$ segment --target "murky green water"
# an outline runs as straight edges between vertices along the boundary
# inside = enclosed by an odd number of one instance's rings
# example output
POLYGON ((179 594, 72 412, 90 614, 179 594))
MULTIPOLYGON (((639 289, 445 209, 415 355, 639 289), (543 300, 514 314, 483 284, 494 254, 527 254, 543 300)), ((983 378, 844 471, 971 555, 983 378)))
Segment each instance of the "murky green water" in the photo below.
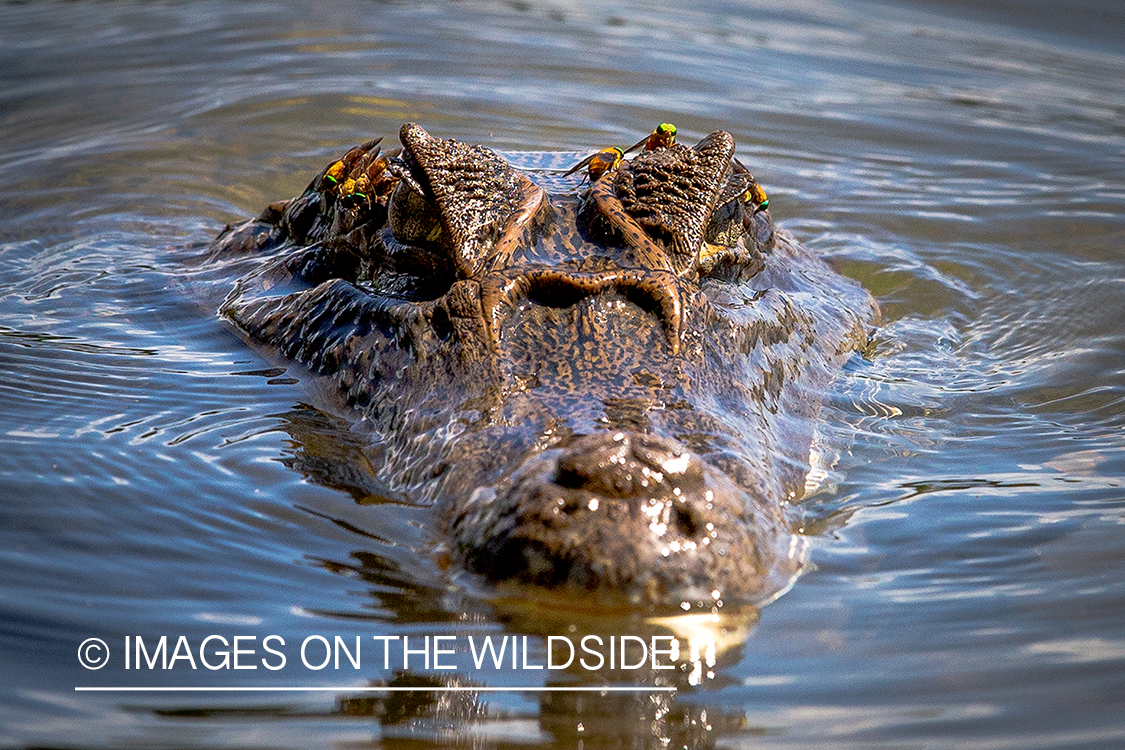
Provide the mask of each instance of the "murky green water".
MULTIPOLYGON (((124 2, 3 4, 0 18, 0 745, 15 747, 362 747, 473 746, 810 748, 1117 748, 1125 744, 1125 204, 1125 55, 1111 30, 1125 23, 1117 3, 1014 1, 980 11, 944 4, 813 0, 789 5, 706 1, 689 5, 464 2, 396 3, 330 1, 313 4, 124 2), (296 194, 332 154, 411 119, 437 134, 504 149, 575 150, 632 142, 657 122, 673 120, 689 143, 719 127, 735 135, 743 159, 768 189, 775 219, 877 294, 886 316, 872 361, 853 366, 827 405, 824 432, 840 454, 820 493, 804 504, 810 568, 728 652, 696 657, 697 680, 672 694, 452 693, 427 709, 417 693, 364 693, 355 688, 396 678, 370 650, 361 669, 301 667, 298 646, 307 637, 472 637, 531 634, 531 664, 543 657, 542 630, 469 593, 415 550, 426 538, 409 508, 358 504, 359 492, 319 484, 309 465, 347 450, 351 432, 311 406, 314 396, 238 342, 184 283, 181 251, 276 199, 296 194), (125 670, 125 637, 200 643, 210 635, 253 637, 255 669, 125 670), (88 693, 75 686, 345 687, 328 692, 88 693), (112 652, 108 670, 83 670, 75 655, 87 637, 104 638, 112 652), (265 635, 284 638, 288 665, 272 671, 261 662, 265 635)), ((460 653, 456 678, 491 687, 554 685, 577 676, 521 668, 471 670, 460 653)), ((613 675, 620 685, 653 682, 641 672, 613 675)))

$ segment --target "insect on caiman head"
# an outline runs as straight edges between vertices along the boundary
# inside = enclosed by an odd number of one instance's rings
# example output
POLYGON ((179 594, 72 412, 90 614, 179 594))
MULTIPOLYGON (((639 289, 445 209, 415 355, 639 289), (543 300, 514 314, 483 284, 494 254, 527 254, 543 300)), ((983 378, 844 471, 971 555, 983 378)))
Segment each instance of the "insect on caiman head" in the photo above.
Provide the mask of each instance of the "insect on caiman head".
POLYGON ((240 280, 221 310, 250 340, 331 379, 343 400, 373 433, 372 461, 386 485, 418 502, 434 504, 442 521, 437 537, 458 565, 494 581, 597 592, 603 600, 648 604, 765 599, 788 584, 800 565, 784 506, 803 491, 815 415, 824 388, 852 350, 863 345, 875 311, 869 295, 775 232, 760 187, 736 158, 731 135, 716 131, 691 148, 666 141, 625 160, 618 149, 584 180, 545 170, 520 170, 489 149, 434 137, 410 123, 399 132, 402 148, 384 155, 368 143, 326 168, 303 195, 219 236, 213 247, 268 255, 262 267, 240 280))

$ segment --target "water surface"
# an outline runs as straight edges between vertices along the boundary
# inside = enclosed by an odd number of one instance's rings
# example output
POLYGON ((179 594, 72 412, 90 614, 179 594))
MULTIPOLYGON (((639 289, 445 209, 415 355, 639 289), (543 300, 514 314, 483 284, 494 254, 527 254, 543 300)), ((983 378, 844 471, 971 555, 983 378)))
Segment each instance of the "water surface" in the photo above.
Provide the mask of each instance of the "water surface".
MULTIPOLYGON (((365 747, 425 744, 590 746, 1115 748, 1125 745, 1125 339, 1125 57, 1111 33, 1125 21, 1116 3, 1015 1, 980 12, 951 2, 700 2, 689 6, 558 2, 327 2, 314 4, 186 2, 12 3, 0 7, 0 536, 0 745, 14 747, 365 747), (119 658, 124 637, 282 636, 292 645, 311 635, 533 634, 540 633, 449 580, 415 548, 426 542, 409 507, 364 503, 362 475, 332 485, 311 467, 345 453, 355 436, 341 420, 317 409, 299 377, 260 358, 218 323, 207 295, 194 294, 184 252, 273 200, 294 195, 336 153, 412 119, 438 134, 509 150, 581 150, 631 143, 661 120, 675 122, 688 143, 719 127, 732 133, 782 225, 877 294, 885 315, 871 359, 854 362, 826 406, 824 436, 834 454, 817 493, 802 505, 810 569, 722 654, 676 697, 476 693, 449 700, 440 720, 400 720, 410 709, 374 693, 103 694, 74 692, 75 685, 367 685, 396 675, 370 661, 362 671, 124 672, 119 658), (74 658, 86 637, 105 638, 118 661, 94 673, 74 658)), ((556 676, 505 668, 482 676, 490 686, 540 686, 556 676)))

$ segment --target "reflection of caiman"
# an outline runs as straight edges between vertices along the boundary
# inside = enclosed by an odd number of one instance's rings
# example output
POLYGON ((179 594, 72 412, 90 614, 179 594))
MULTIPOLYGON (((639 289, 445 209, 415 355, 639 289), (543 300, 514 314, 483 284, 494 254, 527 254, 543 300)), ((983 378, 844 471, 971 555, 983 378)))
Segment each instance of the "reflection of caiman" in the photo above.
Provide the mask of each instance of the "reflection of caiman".
POLYGON ((457 565, 497 582, 521 582, 559 590, 596 591, 599 601, 645 604, 761 600, 787 584, 799 565, 784 507, 803 492, 816 413, 824 390, 852 351, 863 347, 877 312, 872 297, 774 229, 761 190, 736 158, 731 136, 716 131, 691 148, 654 139, 633 159, 593 160, 589 183, 548 170, 518 170, 489 149, 434 137, 410 123, 399 132, 403 148, 383 155, 370 142, 326 167, 300 198, 268 207, 259 218, 227 228, 210 246, 212 259, 262 258, 259 266, 238 281, 220 311, 253 344, 329 379, 335 404, 361 416, 361 427, 372 435, 372 462, 385 485, 415 503, 435 505, 443 526, 434 534, 457 565))

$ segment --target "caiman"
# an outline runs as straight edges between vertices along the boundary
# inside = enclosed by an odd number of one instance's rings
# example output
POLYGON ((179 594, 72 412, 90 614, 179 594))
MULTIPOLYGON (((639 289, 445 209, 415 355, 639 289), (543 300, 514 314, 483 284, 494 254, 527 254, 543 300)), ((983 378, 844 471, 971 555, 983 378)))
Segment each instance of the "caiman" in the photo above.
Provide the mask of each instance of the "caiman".
POLYGON ((871 296, 774 226, 763 189, 736 157, 733 137, 718 130, 689 148, 658 128, 637 155, 610 148, 581 163, 587 174, 520 167, 488 148, 434 137, 414 123, 400 128, 401 147, 384 152, 372 140, 328 164, 300 197, 268 206, 259 217, 228 227, 210 244, 209 257, 255 263, 229 293, 219 312, 247 341, 276 359, 298 363, 330 385, 333 403, 370 435, 379 480, 410 502, 433 507, 435 558, 496 585, 648 608, 706 601, 761 602, 789 584, 801 564, 790 508, 804 490, 819 405, 846 360, 865 348, 879 311, 871 296))

